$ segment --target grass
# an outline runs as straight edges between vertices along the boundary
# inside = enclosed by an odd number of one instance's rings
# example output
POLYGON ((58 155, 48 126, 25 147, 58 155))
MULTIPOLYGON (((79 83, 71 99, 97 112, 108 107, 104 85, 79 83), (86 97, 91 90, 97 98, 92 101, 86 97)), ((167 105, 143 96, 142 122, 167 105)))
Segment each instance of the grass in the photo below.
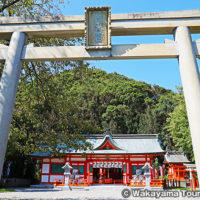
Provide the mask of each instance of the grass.
POLYGON ((3 192, 13 192, 17 190, 13 189, 10 189, 0 188, 0 193, 3 192))
POLYGON ((192 190, 190 188, 180 187, 175 187, 171 189, 175 190, 192 190))

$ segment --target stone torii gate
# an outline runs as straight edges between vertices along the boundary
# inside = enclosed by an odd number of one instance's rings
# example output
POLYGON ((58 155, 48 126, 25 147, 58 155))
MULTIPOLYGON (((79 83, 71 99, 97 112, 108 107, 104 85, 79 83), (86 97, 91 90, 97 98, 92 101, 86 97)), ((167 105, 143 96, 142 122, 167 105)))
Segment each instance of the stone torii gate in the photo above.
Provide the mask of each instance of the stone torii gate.
POLYGON ((0 39, 10 39, 10 46, 0 45, 0 60, 5 61, 5 65, 1 79, 0 88, 0 177, 1 177, 4 159, 6 150, 9 131, 20 73, 21 66, 21 62, 26 61, 48 61, 71 60, 94 60, 129 59, 145 59, 168 58, 176 58, 178 59, 188 116, 194 152, 199 180, 200 180, 200 88, 200 83, 198 67, 196 58, 200 58, 200 42, 191 40, 191 33, 200 33, 200 10, 190 10, 186 11, 128 14, 111 14, 111 36, 141 35, 150 35, 173 34, 176 41, 165 40, 163 44, 142 44, 120 45, 112 45, 111 49, 88 50, 83 46, 68 46, 46 47, 35 47, 32 45, 25 45, 26 37, 32 38, 37 37, 64 37, 62 38, 84 36, 85 24, 85 20, 84 16, 43 17, 35 19, 31 19, 16 17, 0 17, 0 39))

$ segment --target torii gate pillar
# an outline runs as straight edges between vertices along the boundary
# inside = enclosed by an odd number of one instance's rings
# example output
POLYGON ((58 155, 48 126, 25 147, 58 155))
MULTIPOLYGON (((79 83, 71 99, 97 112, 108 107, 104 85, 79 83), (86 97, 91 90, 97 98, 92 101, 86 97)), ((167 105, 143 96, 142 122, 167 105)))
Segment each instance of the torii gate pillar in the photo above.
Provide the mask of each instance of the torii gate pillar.
POLYGON ((20 32, 14 32, 12 35, 10 42, 3 72, 1 79, 0 88, 0 180, 2 173, 3 167, 5 154, 6 152, 8 137, 14 106, 16 95, 18 83, 20 75, 21 63, 21 55, 25 42, 25 34, 20 32))
POLYGON ((174 33, 175 40, 177 44, 177 48, 179 52, 179 57, 178 57, 180 73, 181 75, 182 83, 184 94, 186 106, 188 119, 190 128, 193 147, 194 154, 195 158, 196 167, 197 167, 198 180, 200 180, 200 83, 199 72, 197 63, 196 58, 192 44, 189 27, 181 26, 177 27, 174 33))

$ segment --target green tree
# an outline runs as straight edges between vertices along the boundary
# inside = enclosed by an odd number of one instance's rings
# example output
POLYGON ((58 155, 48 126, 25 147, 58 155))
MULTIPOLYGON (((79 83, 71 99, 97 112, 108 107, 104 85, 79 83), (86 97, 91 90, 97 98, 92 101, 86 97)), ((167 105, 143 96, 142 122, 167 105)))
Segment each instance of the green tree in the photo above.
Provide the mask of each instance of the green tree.
MULTIPOLYGON (((54 75, 58 74, 70 66, 76 66, 80 64, 79 62, 60 62, 56 63, 50 62, 31 62, 23 64, 17 96, 15 109, 9 135, 8 146, 6 156, 4 171, 6 171, 8 163, 12 163, 11 168, 11 176, 27 176, 26 170, 31 162, 29 156, 31 152, 40 150, 44 151, 48 151, 50 150, 55 152, 64 147, 77 149, 87 147, 84 144, 84 138, 79 131, 74 131, 77 129, 83 131, 86 126, 86 123, 81 130, 81 124, 83 127, 83 123, 72 115, 75 111, 73 106, 67 105, 64 100, 62 85, 57 85, 56 81, 52 82, 54 75), (23 172, 19 172, 16 166, 24 166, 23 172), (61 107, 57 106, 63 103, 64 108, 61 114, 61 107), (62 126, 67 127, 62 130, 62 126), (61 145, 58 148, 57 144, 61 145), (82 140, 83 143, 78 142, 82 140)), ((55 17, 61 14, 59 6, 67 1, 61 0, 22 0, 18 1, 4 0, 0 0, 0 16, 12 16, 33 17, 50 16, 55 17)), ((70 39, 45 38, 41 39, 29 39, 28 42, 32 43, 36 46, 44 46, 59 45, 63 46, 68 45, 72 45, 80 39, 70 39)), ((8 44, 10 41, 3 41, 4 44, 8 44)))
POLYGON ((183 151, 191 161, 194 161, 193 149, 191 140, 191 136, 189 126, 186 109, 184 98, 182 93, 180 93, 178 97, 178 104, 175 108, 173 112, 172 112, 167 120, 166 130, 170 133, 171 139, 174 145, 179 151, 183 151))
POLYGON ((22 16, 27 17, 50 16, 55 16, 61 14, 60 7, 58 7, 62 4, 65 4, 69 1, 63 0, 0 0, 0 14, 4 16, 22 16))
POLYGON ((106 106, 105 111, 102 116, 104 121, 103 120, 103 125, 107 128, 114 131, 122 134, 126 133, 130 134, 137 133, 137 128, 139 121, 139 115, 145 110, 146 106, 146 101, 150 99, 152 95, 151 86, 145 83, 132 80, 122 80, 120 81, 112 82, 108 83, 103 92, 103 96, 105 97, 106 106))
POLYGON ((175 94, 171 91, 167 90, 166 89, 164 94, 163 90, 159 96, 159 94, 153 95, 156 96, 156 100, 152 105, 148 106, 144 113, 141 114, 140 119, 140 123, 138 127, 138 132, 144 134, 159 134, 159 136, 163 148, 171 148, 172 144, 170 141, 170 138, 168 132, 167 134, 165 129, 166 123, 166 121, 170 114, 174 109, 177 103, 176 98, 176 94, 175 94))

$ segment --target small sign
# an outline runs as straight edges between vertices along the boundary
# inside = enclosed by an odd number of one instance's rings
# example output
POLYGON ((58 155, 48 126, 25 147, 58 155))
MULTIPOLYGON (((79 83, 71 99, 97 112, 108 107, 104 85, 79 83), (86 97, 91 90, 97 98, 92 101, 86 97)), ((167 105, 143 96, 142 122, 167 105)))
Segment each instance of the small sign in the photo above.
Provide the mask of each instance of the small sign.
POLYGON ((85 9, 85 43, 86 49, 107 49, 111 48, 111 27, 110 29, 111 21, 111 14, 110 7, 88 7, 86 8, 85 9))
POLYGON ((122 168, 122 162, 93 162, 93 168, 122 168))

